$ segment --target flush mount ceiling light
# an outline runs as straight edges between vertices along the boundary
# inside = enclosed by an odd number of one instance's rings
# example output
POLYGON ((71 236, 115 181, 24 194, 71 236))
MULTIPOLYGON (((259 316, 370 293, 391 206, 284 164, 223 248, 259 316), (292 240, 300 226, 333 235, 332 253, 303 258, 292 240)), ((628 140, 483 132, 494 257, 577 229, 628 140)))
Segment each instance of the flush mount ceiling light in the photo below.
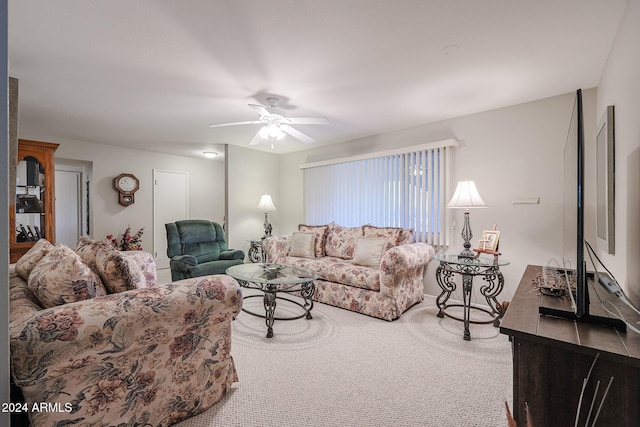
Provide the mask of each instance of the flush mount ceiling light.
POLYGON ((312 138, 296 129, 291 126, 300 124, 309 125, 324 125, 329 124, 328 118, 320 117, 285 117, 282 111, 278 108, 279 98, 269 97, 267 100, 268 106, 253 104, 248 105, 260 115, 258 120, 209 125, 210 128, 238 125, 259 124, 263 125, 250 142, 249 145, 257 145, 264 139, 269 140, 273 146, 274 140, 281 140, 287 134, 305 143, 311 143, 315 141, 312 138))
POLYGON ((210 159, 213 158, 217 157, 218 153, 209 151, 206 151, 202 153, 205 157, 210 159))
POLYGON ((455 54, 460 50, 460 46, 456 44, 445 45, 441 50, 441 53, 446 56, 455 54))

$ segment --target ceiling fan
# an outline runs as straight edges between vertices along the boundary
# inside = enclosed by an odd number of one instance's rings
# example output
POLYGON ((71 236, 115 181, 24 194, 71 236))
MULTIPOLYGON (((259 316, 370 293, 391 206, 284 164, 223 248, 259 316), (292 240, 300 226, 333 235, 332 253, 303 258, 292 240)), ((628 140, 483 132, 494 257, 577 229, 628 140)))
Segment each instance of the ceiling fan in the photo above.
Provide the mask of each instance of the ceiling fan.
POLYGON ((271 141, 272 149, 274 141, 281 140, 287 134, 305 143, 311 143, 315 141, 312 138, 291 126, 298 124, 323 125, 329 124, 328 119, 323 117, 285 117, 282 112, 278 107, 279 99, 274 97, 270 97, 266 99, 268 106, 253 104, 248 105, 260 114, 258 120, 208 125, 212 128, 238 125, 257 124, 262 124, 263 126, 252 139, 248 145, 258 145, 262 139, 271 141))

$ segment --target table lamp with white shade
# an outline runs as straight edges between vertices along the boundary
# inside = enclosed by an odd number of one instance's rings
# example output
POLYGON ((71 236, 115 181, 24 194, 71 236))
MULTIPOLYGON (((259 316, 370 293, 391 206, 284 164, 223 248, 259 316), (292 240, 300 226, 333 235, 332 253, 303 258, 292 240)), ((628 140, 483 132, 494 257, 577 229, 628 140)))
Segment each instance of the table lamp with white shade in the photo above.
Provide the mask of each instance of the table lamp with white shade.
POLYGON ((265 212, 265 218, 264 225, 265 233, 262 239, 271 236, 272 227, 268 220, 268 212, 276 211, 276 207, 274 205, 270 195, 265 194, 261 196, 257 209, 265 212))
POLYGON ((448 208, 456 208, 465 209, 464 214, 464 225, 462 231, 462 237, 464 241, 464 249, 459 255, 459 257, 472 258, 476 256, 474 252, 470 249, 471 247, 470 241, 473 236, 470 225, 469 216, 470 209, 475 208, 486 208, 487 206, 480 196, 474 181, 466 180, 458 182, 455 192, 453 196, 447 205, 448 208))

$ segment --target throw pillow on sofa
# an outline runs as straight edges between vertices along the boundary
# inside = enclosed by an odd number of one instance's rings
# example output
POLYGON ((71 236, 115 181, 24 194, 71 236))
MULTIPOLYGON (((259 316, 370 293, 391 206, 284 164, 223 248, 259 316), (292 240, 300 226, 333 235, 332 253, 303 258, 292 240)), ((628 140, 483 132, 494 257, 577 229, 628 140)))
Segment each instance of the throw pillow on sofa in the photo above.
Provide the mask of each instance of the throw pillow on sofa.
MULTIPOLYGON (((82 237, 78 242, 74 250, 82 258, 83 262, 100 275, 101 274, 96 262, 96 256, 99 250, 103 248, 106 253, 112 253, 114 250, 127 260, 121 262, 128 267, 132 261, 139 267, 143 280, 135 283, 135 288, 143 288, 157 285, 157 275, 155 262, 152 255, 146 252, 140 250, 128 251, 118 251, 109 240, 104 240, 96 241, 86 237, 82 237)), ((135 274, 138 271, 133 267, 135 274)))
POLYGON ((324 256, 326 237, 328 229, 328 225, 314 226, 313 225, 299 224, 297 229, 301 232, 313 232, 315 235, 315 247, 314 249, 315 253, 315 257, 322 257, 324 256))
POLYGON ((325 250, 327 256, 336 257, 346 259, 352 259, 355 247, 358 239, 364 237, 362 227, 343 227, 334 223, 331 223, 327 235, 325 250))
POLYGON ((121 251, 120 253, 124 256, 134 261, 140 269, 143 277, 142 281, 136 283, 136 288, 143 288, 157 286, 157 273, 155 261, 153 257, 150 253, 140 250, 134 250, 132 251, 121 251))
POLYGON ((109 293, 118 293, 137 288, 139 283, 141 283, 145 280, 142 272, 135 259, 125 255, 112 246, 111 247, 104 245, 97 250, 95 258, 97 271, 105 286, 109 293))
POLYGON ((93 298, 97 296, 106 295, 106 291, 97 274, 86 265, 72 249, 60 244, 52 248, 36 265, 29 276, 28 287, 43 307, 50 307, 93 298))
POLYGON ((378 227, 370 225, 363 226, 364 237, 370 239, 384 239, 388 242, 385 248, 385 251, 393 247, 398 246, 401 234, 403 230, 402 228, 390 227, 378 227))
POLYGON ((400 238, 400 235, 403 229, 402 228, 388 227, 380 227, 369 225, 364 225, 363 228, 364 237, 370 239, 387 239, 391 242, 393 246, 397 246, 400 238))
POLYGON ((414 229, 406 229, 395 227, 379 227, 371 225, 364 225, 363 228, 365 238, 387 238, 393 243, 392 246, 397 246, 412 243, 414 229))
POLYGON ((75 247, 75 251, 82 259, 84 263, 97 272, 96 259, 96 255, 99 249, 104 247, 109 248, 113 248, 112 243, 107 240, 102 240, 98 241, 91 239, 87 237, 81 237, 75 247))
POLYGON ((353 260, 353 264, 367 266, 376 267, 380 266, 381 259, 385 251, 389 244, 388 239, 384 238, 378 239, 361 238, 357 240, 354 252, 353 260))
POLYGON ((403 229, 400 233, 399 239, 397 245, 399 246, 412 243, 414 240, 413 232, 414 234, 414 229, 403 229))
POLYGON ((16 273, 23 279, 27 281, 31 272, 40 260, 47 255, 54 245, 45 239, 40 239, 16 262, 15 269, 16 273))
POLYGON ((312 232, 294 232, 292 235, 290 253, 289 251, 289 256, 296 257, 315 258, 315 250, 316 234, 312 232))

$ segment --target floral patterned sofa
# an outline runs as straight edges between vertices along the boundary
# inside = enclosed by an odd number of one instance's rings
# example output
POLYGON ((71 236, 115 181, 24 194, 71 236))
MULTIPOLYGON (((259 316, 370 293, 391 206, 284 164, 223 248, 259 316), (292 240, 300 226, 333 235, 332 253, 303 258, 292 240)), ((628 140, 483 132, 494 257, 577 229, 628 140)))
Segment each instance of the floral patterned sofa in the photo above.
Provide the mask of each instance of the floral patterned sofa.
POLYGON ((119 252, 101 242, 81 241, 74 250, 44 241, 39 242, 16 263, 10 266, 10 352, 12 380, 21 389, 32 427, 72 425, 95 426, 132 425, 167 426, 206 410, 219 400, 238 378, 230 352, 231 338, 231 321, 241 310, 242 298, 238 283, 229 276, 205 276, 162 285, 155 284, 155 265, 150 254, 143 252, 119 252), (48 409, 43 411, 32 410, 34 404, 48 409))
POLYGON ((413 230, 397 228, 383 228, 367 225, 359 227, 345 227, 333 223, 319 226, 300 224, 298 232, 287 236, 273 236, 263 240, 263 248, 269 262, 307 268, 317 273, 318 278, 315 282, 314 300, 386 320, 398 319, 403 312, 424 299, 423 280, 424 270, 434 253, 434 247, 425 243, 411 243, 413 230))

